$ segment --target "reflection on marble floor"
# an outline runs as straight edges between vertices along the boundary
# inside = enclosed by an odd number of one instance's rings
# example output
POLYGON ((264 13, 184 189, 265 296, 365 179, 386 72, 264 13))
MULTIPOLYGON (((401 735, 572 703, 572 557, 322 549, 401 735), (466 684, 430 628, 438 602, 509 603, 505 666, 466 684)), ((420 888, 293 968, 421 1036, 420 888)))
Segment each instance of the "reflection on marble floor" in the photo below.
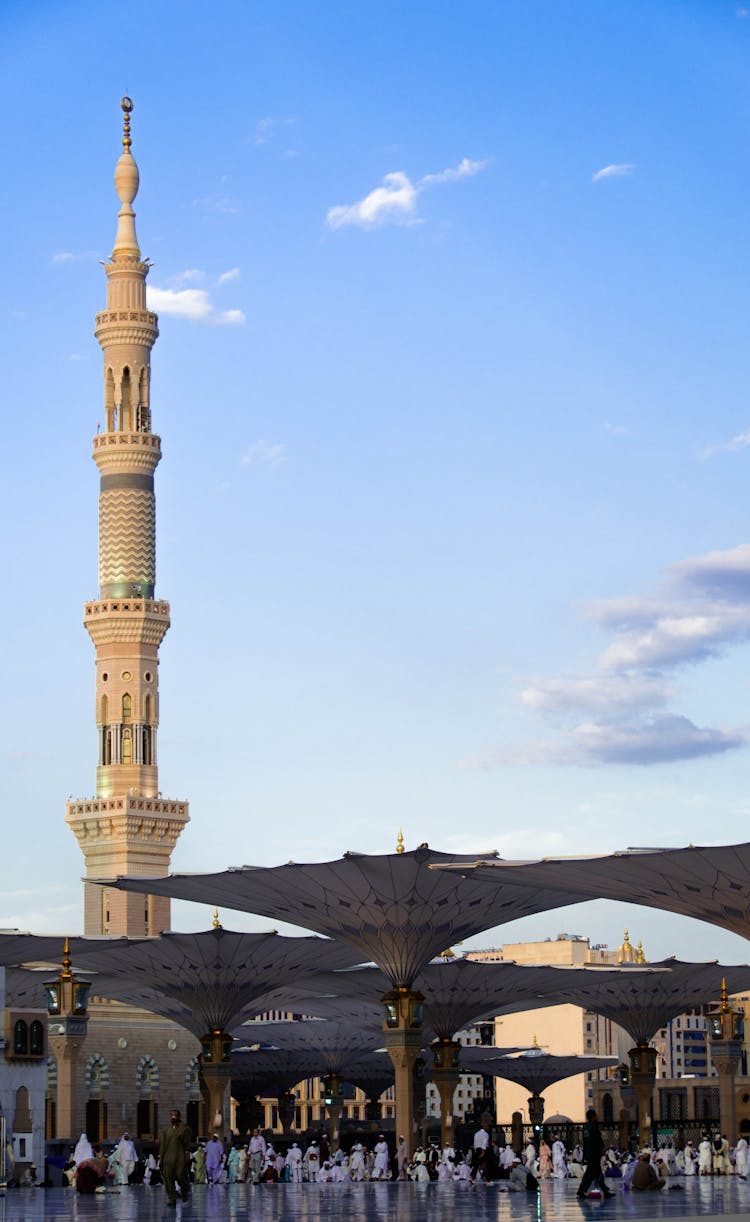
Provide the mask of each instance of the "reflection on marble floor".
POLYGON ((750 1207, 750 1184, 730 1179, 695 1179, 680 1190, 638 1195, 617 1190, 615 1198, 605 1202, 577 1201, 574 1181, 544 1184, 539 1196, 502 1192, 498 1185, 440 1184, 274 1185, 195 1188, 188 1205, 169 1209, 162 1190, 136 1187, 87 1198, 65 1189, 7 1191, 0 1194, 0 1222, 45 1222, 62 1219, 104 1222, 154 1222, 176 1218, 186 1222, 317 1222, 322 1219, 344 1222, 496 1222, 618 1222, 681 1217, 747 1217, 750 1207))

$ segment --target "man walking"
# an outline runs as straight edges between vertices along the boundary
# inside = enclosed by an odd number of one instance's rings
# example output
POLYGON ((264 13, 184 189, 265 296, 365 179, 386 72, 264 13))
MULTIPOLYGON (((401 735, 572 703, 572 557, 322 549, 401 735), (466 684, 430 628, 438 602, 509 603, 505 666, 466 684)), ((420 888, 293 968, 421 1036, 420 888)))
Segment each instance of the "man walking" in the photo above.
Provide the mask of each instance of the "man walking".
POLYGON ((180 1196, 183 1203, 187 1203, 190 1195, 190 1186, 188 1176, 189 1157, 192 1138, 190 1131, 181 1121, 181 1112, 177 1109, 173 1109, 170 1115, 170 1125, 160 1134, 159 1145, 160 1166, 164 1182, 168 1206, 176 1206, 176 1187, 179 1187, 180 1196))
POLYGON ((591 1107, 586 1113, 586 1122, 583 1127, 583 1154, 586 1168, 576 1195, 580 1198, 585 1197, 593 1184, 597 1184, 604 1197, 610 1197, 614 1195, 605 1185, 601 1163, 603 1152, 603 1141, 595 1110, 591 1107))

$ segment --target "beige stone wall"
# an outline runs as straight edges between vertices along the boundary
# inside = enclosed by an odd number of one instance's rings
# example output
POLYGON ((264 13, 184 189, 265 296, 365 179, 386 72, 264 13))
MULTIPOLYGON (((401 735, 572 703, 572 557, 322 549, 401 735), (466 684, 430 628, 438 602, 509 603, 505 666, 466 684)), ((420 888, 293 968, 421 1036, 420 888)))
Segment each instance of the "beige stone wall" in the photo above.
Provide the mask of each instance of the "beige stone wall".
POLYGON ((95 1001, 91 1004, 88 1032, 81 1059, 78 1133, 86 1130, 86 1099, 101 1097, 107 1104, 107 1140, 117 1140, 126 1130, 133 1134, 137 1132, 137 1106, 139 1098, 151 1097, 157 1103, 160 1128, 168 1122, 170 1108, 177 1105, 185 1117, 191 1093, 187 1081, 191 1064, 200 1052, 199 1042, 182 1027, 142 1011, 114 1002, 95 1001), (147 1070, 151 1063, 157 1067, 158 1087, 149 1089, 148 1082, 153 1083, 155 1075, 147 1070), (86 1087, 86 1067, 91 1085, 86 1087), (142 1084, 139 1089, 139 1069, 142 1084))

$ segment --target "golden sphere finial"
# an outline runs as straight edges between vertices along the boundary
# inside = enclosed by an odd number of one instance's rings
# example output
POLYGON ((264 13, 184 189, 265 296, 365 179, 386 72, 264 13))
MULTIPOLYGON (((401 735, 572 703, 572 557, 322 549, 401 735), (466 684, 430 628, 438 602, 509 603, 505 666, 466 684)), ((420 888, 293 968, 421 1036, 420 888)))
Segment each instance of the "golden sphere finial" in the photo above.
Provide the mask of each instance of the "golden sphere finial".
POLYGON ((213 915, 213 919, 212 924, 214 929, 221 929, 222 927, 219 917, 218 908, 214 908, 213 915))
POLYGON ((130 115, 134 107, 132 99, 126 94, 121 100, 120 104, 124 114, 124 124, 122 145, 126 152, 130 150, 131 145, 130 130, 130 115))
POLYGON ((397 854, 403 854, 405 850, 404 849, 404 842, 403 833, 400 828, 397 837, 397 846, 396 850, 397 854))
POLYGON ((69 978, 72 974, 71 969, 72 965, 71 961, 69 939, 66 935, 64 947, 62 966, 62 977, 69 978))

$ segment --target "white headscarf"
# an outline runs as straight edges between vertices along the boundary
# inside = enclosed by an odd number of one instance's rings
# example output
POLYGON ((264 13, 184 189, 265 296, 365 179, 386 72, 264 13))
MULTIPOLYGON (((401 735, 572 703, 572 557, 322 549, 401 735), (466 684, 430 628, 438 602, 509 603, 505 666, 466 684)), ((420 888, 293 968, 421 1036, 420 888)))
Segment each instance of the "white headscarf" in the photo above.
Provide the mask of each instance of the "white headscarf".
POLYGON ((75 1147, 73 1158, 77 1167, 83 1161, 93 1157, 93 1150, 90 1142, 87 1137, 86 1133, 82 1133, 75 1147))

